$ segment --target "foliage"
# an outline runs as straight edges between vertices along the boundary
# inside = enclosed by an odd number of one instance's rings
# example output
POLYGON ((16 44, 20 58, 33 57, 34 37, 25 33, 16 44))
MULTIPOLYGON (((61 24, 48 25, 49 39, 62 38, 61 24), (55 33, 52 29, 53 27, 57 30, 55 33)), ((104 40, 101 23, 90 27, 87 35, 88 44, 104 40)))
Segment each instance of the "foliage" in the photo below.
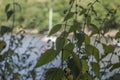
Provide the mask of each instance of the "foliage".
MULTIPOLYGON (((62 28, 63 32, 61 32, 61 33, 56 40, 55 45, 55 47, 53 44, 52 50, 53 48, 56 53, 56 55, 61 55, 61 65, 59 69, 61 70, 60 73, 60 75, 62 70, 64 70, 63 76, 61 76, 61 78, 56 74, 57 77, 54 78, 52 74, 48 74, 48 72, 52 71, 52 69, 54 74, 54 68, 52 68, 48 69, 45 75, 46 80, 71 80, 101 80, 105 79, 109 80, 112 79, 116 80, 118 78, 117 77, 113 75, 113 77, 105 78, 103 77, 107 74, 118 69, 118 72, 113 73, 116 74, 118 74, 117 76, 119 77, 119 70, 120 66, 118 61, 118 63, 112 63, 112 57, 117 54, 113 54, 116 53, 116 48, 113 44, 107 44, 111 42, 107 41, 109 40, 113 41, 113 38, 104 35, 111 29, 112 24, 111 23, 116 23, 113 17, 116 16, 116 12, 118 11, 117 7, 114 9, 108 9, 110 7, 106 7, 103 5, 101 5, 102 0, 93 0, 93 1, 88 3, 87 6, 79 4, 84 1, 81 1, 81 2, 78 0, 70 0, 69 3, 69 8, 66 10, 65 15, 66 15, 63 20, 63 24, 55 25, 51 30, 49 34, 50 35, 52 35, 56 33, 62 28), (104 14, 99 14, 99 13, 96 9, 98 4, 105 8, 107 8, 103 10, 106 13, 104 14), (90 28, 92 30, 91 34, 87 34, 85 31, 86 28, 90 28), (106 57, 107 59, 110 54, 110 58, 106 61, 106 57), (100 16, 100 15, 105 15, 101 17, 99 17, 100 16), (80 17, 82 17, 82 22, 80 18, 80 17), (95 20, 98 18, 98 16, 99 18, 99 20, 95 20)), ((36 67, 41 67, 41 66, 46 64, 46 57, 50 56, 50 59, 47 63, 55 59, 51 56, 53 56, 48 54, 52 54, 48 49, 48 53, 44 55, 41 55, 36 65, 37 65, 41 63, 43 64, 36 67), (45 58, 45 60, 41 60, 44 58, 45 58)), ((116 35, 116 39, 119 39, 119 31, 116 35)), ((105 4, 107 3, 102 2, 105 4)), ((118 57, 120 56, 118 55, 117 55, 118 57)))
MULTIPOLYGON (((16 25, 15 30, 16 28, 33 29, 37 29, 39 30, 48 29, 49 25, 49 9, 52 8, 53 8, 53 24, 57 23, 61 20, 62 20, 63 17, 61 17, 65 14, 63 14, 64 6, 61 5, 65 5, 66 5, 66 7, 68 6, 66 4, 69 2, 66 0, 65 1, 59 0, 60 1, 56 0, 33 0, 35 1, 31 0, 15 0, 14 5, 15 3, 15 13, 16 11, 15 17, 15 21, 16 19, 15 24, 16 25)), ((6 23, 6 22, 7 17, 8 17, 9 18, 10 12, 12 15, 13 11, 11 10, 13 7, 12 2, 8 0, 3 0, 5 1, 0 1, 0 3, 2 6, 0 9, 1 12, 0 15, 1 18, 0 19, 1 23, 4 24, 12 25, 12 19, 9 20, 9 23, 6 23), (6 18, 5 12, 6 14, 6 10, 8 14, 9 12, 9 15, 7 16, 6 18), (5 7, 5 11, 4 9, 5 7)))
MULTIPOLYGON (((36 71, 32 70, 27 71, 26 70, 27 74, 23 73, 21 75, 21 71, 31 68, 33 64, 33 61, 29 61, 29 63, 26 63, 30 56, 31 55, 26 53, 32 52, 30 51, 34 48, 29 46, 26 50, 26 51, 21 54, 18 52, 16 52, 18 48, 19 48, 23 45, 22 42, 23 38, 24 40, 24 36, 23 33, 25 33, 21 31, 15 34, 14 35, 13 30, 15 26, 15 17, 16 11, 15 13, 15 8, 11 8, 11 6, 17 6, 15 5, 19 6, 19 4, 15 3, 8 3, 10 4, 6 4, 5 10, 6 20, 7 23, 6 24, 2 24, 0 27, 0 80, 24 80, 28 79, 31 75, 33 76, 34 74, 32 73, 36 71), (8 25, 11 20, 13 21, 11 25, 12 26, 8 25), (9 36, 8 40, 6 40, 6 36, 7 37, 9 36)), ((34 80, 34 77, 33 78, 34 80)))
MULTIPOLYGON (((10 14, 14 13, 14 12, 18 13, 15 15, 16 19, 15 17, 16 23, 15 21, 16 28, 33 29, 41 30, 46 29, 48 29, 49 25, 49 10, 52 6, 53 10, 53 25, 62 21, 64 15, 67 11, 69 0, 51 0, 22 0, 15 0, 15 11, 12 11, 11 8, 13 8, 12 3, 10 0, 3 0, 5 1, 1 1, 0 3, 2 7, 0 7, 0 12, 1 10, 0 17, 1 25, 7 24, 8 25, 12 25, 12 19, 9 20, 9 23, 6 22, 6 19, 9 18, 10 14), (8 12, 7 17, 5 14, 6 10, 8 12), (5 10, 4 11, 5 5, 7 5, 5 10)), ((110 23, 106 26, 110 26, 112 28, 118 28, 120 19, 119 20, 119 16, 118 18, 120 11, 117 9, 119 9, 119 0, 111 0, 113 1, 106 0, 108 1, 101 0, 100 3, 95 4, 94 7, 91 7, 91 11, 89 13, 89 17, 88 21, 89 21, 91 16, 95 16, 93 17, 92 17, 91 21, 100 27, 99 23, 102 23, 103 20, 102 20, 105 16, 107 11, 108 17, 106 17, 106 20, 109 21, 105 23, 110 23), (111 13, 113 9, 115 9, 119 11, 116 12, 111 14, 111 13), (111 15, 114 14, 116 15, 111 15)), ((86 13, 87 3, 90 8, 91 1, 93 1, 94 0, 88 1, 89 0, 84 0, 84 2, 83 4, 81 0, 80 5, 82 6, 78 6, 82 9, 81 10, 77 12, 81 15, 79 18, 79 19, 82 23, 83 18, 82 15, 83 15, 85 11, 86 13)), ((66 18, 63 19, 65 20, 73 16, 74 14, 75 13, 71 12, 67 14, 66 18)), ((103 26, 106 27, 105 25, 103 26)))
MULTIPOLYGON (((21 33, 20 37, 18 37, 14 36, 12 32, 15 27, 17 26, 21 26, 24 28, 32 28, 40 26, 42 26, 38 23, 40 22, 44 24, 44 26, 48 26, 47 23, 40 21, 39 19, 40 17, 43 21, 44 20, 43 16, 47 17, 48 19, 47 13, 48 9, 43 9, 43 7, 47 5, 49 1, 46 0, 42 2, 34 2, 34 4, 32 0, 17 1, 20 3, 11 3, 7 0, 6 0, 4 4, 6 5, 5 8, 5 14, 0 14, 6 16, 5 18, 1 18, 3 22, 2 23, 0 29, 0 37, 2 37, 6 34, 9 33, 11 34, 9 48, 6 52, 2 52, 6 47, 7 42, 6 44, 3 37, 3 40, 0 40, 0 79, 5 80, 9 79, 16 80, 25 80, 29 78, 31 78, 35 80, 37 75, 36 74, 35 69, 36 69, 52 61, 59 56, 61 60, 61 65, 58 67, 53 67, 46 70, 44 75, 44 79, 47 80, 94 80, 98 79, 99 80, 103 80, 105 75, 111 72, 116 71, 113 76, 104 79, 109 80, 117 80, 119 77, 119 70, 120 66, 118 61, 118 63, 112 63, 112 58, 115 54, 119 59, 120 57, 116 53, 116 49, 114 45, 110 44, 108 44, 108 39, 112 41, 114 39, 108 36, 106 40, 106 38, 105 34, 110 30, 111 25, 116 25, 119 20, 119 17, 115 17, 118 15, 119 9, 119 5, 114 8, 112 8, 106 7, 107 2, 102 2, 102 0, 94 0, 85 4, 84 4, 82 0, 73 0, 69 0, 69 7, 64 12, 65 16, 62 22, 62 24, 58 24, 53 27, 49 34, 49 36, 50 36, 58 32, 58 31, 62 30, 61 34, 60 34, 56 40, 55 45, 52 45, 51 49, 49 49, 42 54, 38 60, 36 64, 32 70, 28 71, 28 74, 24 75, 20 74, 19 70, 23 70, 30 67, 32 65, 32 61, 25 66, 21 63, 25 64, 26 60, 28 59, 30 55, 25 54, 33 48, 29 47, 27 51, 21 56, 17 53, 15 52, 16 48, 17 48, 22 45, 21 42, 24 37, 21 33), (98 4, 103 7, 103 14, 98 14, 100 13, 97 8, 98 4), (90 35, 89 35, 84 31, 89 27, 92 31, 90 35), (16 57, 20 64, 16 63, 13 57, 16 57), (34 6, 35 3, 38 8, 34 10, 33 4, 34 6), (44 15, 40 14, 37 14, 42 12, 42 8, 44 13, 44 15), (21 10, 23 6, 25 10, 21 10), (108 60, 108 58, 110 54, 110 58, 108 60), (29 9, 26 7, 30 6, 29 9), (41 9, 39 12, 39 7, 41 9), (33 17, 32 18, 33 15, 37 15, 33 17), (15 24, 15 21, 19 21, 17 22, 15 24), (118 72, 115 70, 118 69, 118 72), (107 61, 105 60, 107 57, 107 61), (31 14, 28 13, 31 12, 31 14), (15 45, 15 47, 12 46, 15 45)), ((57 12, 57 8, 61 10, 64 6, 59 5, 59 7, 55 7, 56 12, 57 12)), ((54 15, 56 17, 56 22, 59 21, 59 17, 62 18, 61 16, 57 17, 58 14, 54 15)), ((116 34, 115 38, 119 40, 119 35, 120 31, 116 34)), ((63 0, 59 0, 61 4, 62 3, 66 4, 63 0)), ((56 6, 54 5, 50 5, 50 7, 52 6, 56 6)), ((59 4, 59 2, 54 4, 59 4)))

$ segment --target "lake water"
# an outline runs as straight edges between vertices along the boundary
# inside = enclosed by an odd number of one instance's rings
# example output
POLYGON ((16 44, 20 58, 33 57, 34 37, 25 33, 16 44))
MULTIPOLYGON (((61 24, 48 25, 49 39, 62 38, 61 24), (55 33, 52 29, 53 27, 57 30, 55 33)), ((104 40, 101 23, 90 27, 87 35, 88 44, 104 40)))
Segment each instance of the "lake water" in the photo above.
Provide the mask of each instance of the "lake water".
MULTIPOLYGON (((36 64, 37 60, 40 56, 46 49, 46 47, 50 46, 45 42, 41 41, 41 39, 45 36, 41 35, 33 35, 25 34, 23 39, 19 41, 19 40, 21 36, 19 35, 14 35, 17 37, 14 37, 12 48, 12 50, 13 48, 18 55, 19 56, 19 60, 18 58, 15 54, 12 61, 20 67, 24 67, 24 69, 16 68, 15 67, 14 72, 18 72, 22 75, 25 76, 23 75, 27 75, 32 74, 29 72, 31 72, 36 64), (23 44, 15 45, 18 43, 22 43, 23 44), (29 66, 30 64, 30 68, 29 66)), ((55 66, 53 67, 57 66, 56 67, 60 66, 60 58, 57 58, 57 59, 53 61, 53 62, 41 67, 36 69, 35 71, 37 72, 37 76, 36 80, 43 80, 43 78, 44 70, 46 69, 55 66)), ((8 50, 10 43, 10 38, 11 38, 10 34, 6 34, 6 35, 3 36, 5 37, 0 38, 0 40, 4 40, 7 44, 7 46, 5 48, 0 54, 2 54, 8 50)), ((26 79, 24 76, 22 79, 23 80, 32 80, 30 75, 29 78, 26 79)), ((9 80, 9 78, 7 79, 9 80)))
MULTIPOLYGON (((16 72, 18 72, 23 75, 27 75, 28 73, 31 74, 30 72, 31 72, 35 65, 37 60, 40 56, 45 50, 45 48, 47 45, 48 44, 41 41, 42 37, 45 37, 42 35, 29 35, 27 33, 21 42, 23 44, 16 46, 15 43, 16 43, 19 41, 17 40, 14 40, 13 44, 14 43, 13 47, 11 48, 16 50, 15 51, 17 54, 18 52, 19 58, 19 59, 18 61, 18 57, 15 56, 13 57, 14 63, 19 65, 20 66, 25 67, 27 68, 21 69, 23 68, 19 69, 17 68, 13 70, 16 72), (30 63, 31 65, 29 68, 30 63), (26 56, 28 55, 29 57, 26 56), (26 67, 27 65, 28 67, 26 67)), ((61 62, 59 57, 57 57, 57 59, 53 61, 53 62, 41 67, 36 69, 35 71, 37 72, 37 76, 36 80, 43 80, 43 78, 44 70, 51 67, 56 67, 60 66, 60 64, 61 62)), ((11 35, 7 34, 4 36, 5 37, 0 39, 4 39, 6 41, 7 45, 5 49, 1 52, 1 54, 5 52, 9 47, 10 36, 11 35)), ((115 63, 119 61, 119 60, 118 56, 114 55, 112 58, 112 63, 115 63)), ((31 76, 27 79, 24 76, 22 80, 33 80, 31 78, 31 76)), ((108 77, 114 73, 113 71, 112 73, 108 73, 104 78, 103 76, 103 80, 105 77, 108 77)), ((102 54, 103 52, 102 47, 101 49, 99 44, 98 48, 101 52, 102 54)), ((105 59, 105 60, 109 60, 109 59, 111 55, 111 54, 106 58, 105 59)), ((119 48, 116 48, 116 52, 119 51, 119 48)), ((19 40, 20 37, 18 34, 17 37, 19 40)), ((92 40, 93 42, 90 43, 93 44, 94 41, 95 40, 92 40)), ((103 41, 104 43, 104 38, 103 41)))

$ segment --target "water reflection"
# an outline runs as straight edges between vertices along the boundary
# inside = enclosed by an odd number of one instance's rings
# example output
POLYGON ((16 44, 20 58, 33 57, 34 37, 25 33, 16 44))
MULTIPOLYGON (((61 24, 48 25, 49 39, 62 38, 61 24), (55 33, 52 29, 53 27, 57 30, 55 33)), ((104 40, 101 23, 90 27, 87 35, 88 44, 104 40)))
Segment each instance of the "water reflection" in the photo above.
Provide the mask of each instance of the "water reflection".
MULTIPOLYGON (((12 66, 12 67, 14 70, 14 72, 19 72, 21 75, 21 79, 24 80, 32 80, 31 76, 32 72, 34 72, 35 71, 37 75, 36 80, 41 80, 39 79, 43 80, 44 75, 44 71, 48 68, 53 67, 59 67, 61 62, 60 57, 60 55, 53 61, 52 62, 45 65, 36 69, 34 69, 35 66, 39 57, 42 55, 47 48, 49 44, 46 44, 48 43, 41 40, 45 37, 42 35, 31 35, 25 34, 23 39, 22 39, 19 44, 19 40, 16 40, 20 38, 20 35, 15 35, 15 41, 13 38, 13 43, 11 47, 14 51, 15 49, 15 53, 12 57, 13 61, 12 60, 11 64, 14 63, 12 66), (26 75, 30 77, 26 78, 23 76, 26 75)), ((2 54, 8 50, 10 43, 10 36, 11 35, 7 34, 2 38, 1 37, 1 41, 3 38, 7 44, 6 48, 0 53, 2 54)), ((119 62, 119 59, 117 55, 118 55, 120 55, 118 52, 117 54, 113 54, 113 56, 111 60, 112 63, 115 63, 119 62)), ((107 64, 108 64, 108 60, 109 60, 112 54, 110 54, 102 61, 106 61, 104 63, 100 62, 102 68, 103 67, 107 64)), ((103 54, 104 53, 103 48, 101 44, 98 44, 96 47, 98 48, 101 54, 103 54)), ((116 72, 116 71, 110 72, 107 70, 105 70, 109 73, 104 76, 103 75, 103 79, 105 79, 105 77, 109 77, 109 76, 113 75, 114 72, 116 72)), ((94 44, 95 38, 91 38, 91 44, 94 44)), ((115 52, 117 52, 119 51, 119 48, 116 48, 115 52)), ((105 39, 101 39, 103 43, 105 43, 105 39)), ((109 43, 112 44, 112 41, 109 40, 109 43)))

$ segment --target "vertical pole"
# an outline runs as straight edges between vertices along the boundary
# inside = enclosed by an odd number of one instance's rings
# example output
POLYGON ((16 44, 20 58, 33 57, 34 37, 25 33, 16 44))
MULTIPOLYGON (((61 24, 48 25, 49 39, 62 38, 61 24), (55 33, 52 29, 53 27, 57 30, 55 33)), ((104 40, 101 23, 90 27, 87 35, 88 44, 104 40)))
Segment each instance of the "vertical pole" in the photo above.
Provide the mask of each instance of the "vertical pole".
POLYGON ((53 11, 51 7, 49 10, 49 33, 52 27, 52 19, 53 11))

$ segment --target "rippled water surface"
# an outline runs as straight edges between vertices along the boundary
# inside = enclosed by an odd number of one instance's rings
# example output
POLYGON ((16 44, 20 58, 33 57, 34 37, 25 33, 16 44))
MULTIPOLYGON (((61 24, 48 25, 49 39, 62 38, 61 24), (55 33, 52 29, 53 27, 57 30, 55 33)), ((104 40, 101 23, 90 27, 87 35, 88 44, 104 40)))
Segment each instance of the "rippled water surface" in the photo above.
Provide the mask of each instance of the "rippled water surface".
MULTIPOLYGON (((15 45, 20 42, 17 39, 18 38, 20 38, 20 35, 17 35, 15 40, 13 40, 13 44, 12 49, 14 49, 17 54, 18 54, 19 58, 15 56, 13 58, 14 62, 20 66, 26 67, 27 65, 28 67, 23 69, 21 68, 22 69, 15 68, 14 71, 18 72, 23 75, 25 74, 25 75, 29 73, 31 71, 32 71, 36 63, 38 58, 39 58, 42 53, 44 53, 45 50, 48 45, 48 44, 40 40, 45 36, 41 35, 31 35, 25 34, 23 39, 20 41, 22 43, 19 45, 15 45), (31 65, 29 68, 30 63, 31 65)), ((61 60, 60 62, 60 57, 58 56, 53 62, 41 67, 37 69, 36 68, 37 76, 36 80, 40 80, 40 79, 42 80, 43 78, 44 70, 47 68, 53 67, 57 66, 56 67, 60 66, 61 60)), ((2 38, 0 39, 4 39, 6 41, 7 45, 5 49, 1 52, 1 54, 8 50, 10 41, 10 36, 11 35, 7 34, 2 38)), ((112 63, 115 63, 119 61, 118 56, 114 55, 113 54, 112 61, 111 59, 112 63)), ((97 46, 100 52, 100 53, 104 53, 104 52, 101 45, 99 45, 97 46)), ((109 60, 109 59, 111 55, 112 54, 108 55, 105 59, 105 60, 109 60)), ((106 77, 112 75, 112 73, 108 73, 106 76, 106 77)), ((94 44, 94 38, 92 38, 92 39, 91 42, 92 40, 91 44, 94 44)), ((116 53, 119 49, 120 48, 116 48, 116 53)), ((33 80, 30 78, 28 78, 28 80, 33 80)), ((104 39, 101 40, 104 42, 104 39)), ((111 41, 108 42, 112 43, 111 41)), ((26 80, 25 78, 24 80, 26 80)))

